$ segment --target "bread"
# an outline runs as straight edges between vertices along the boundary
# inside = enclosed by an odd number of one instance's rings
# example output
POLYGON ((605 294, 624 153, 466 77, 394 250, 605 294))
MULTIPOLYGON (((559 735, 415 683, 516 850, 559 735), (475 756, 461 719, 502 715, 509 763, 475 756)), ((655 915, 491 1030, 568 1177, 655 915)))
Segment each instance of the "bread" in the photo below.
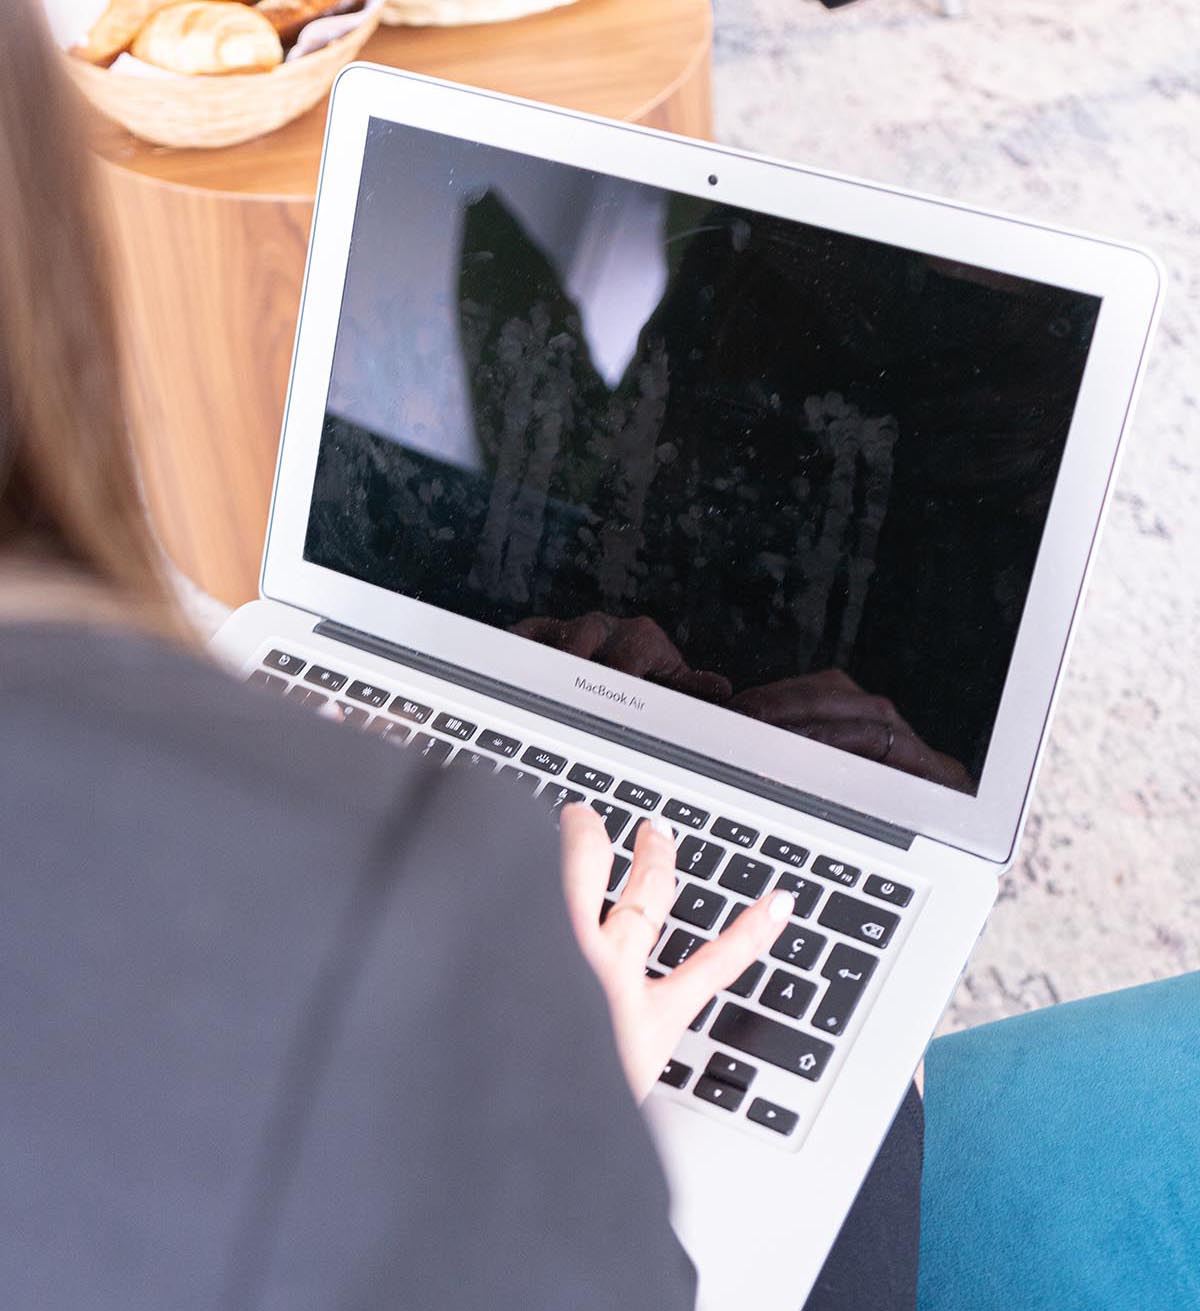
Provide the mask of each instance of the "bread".
POLYGON ((106 9, 90 30, 84 42, 72 48, 71 53, 93 64, 105 67, 129 47, 145 24, 158 11, 179 0, 111 0, 106 9))
POLYGON ((285 46, 293 45, 304 26, 313 20, 329 14, 348 12, 362 7, 361 0, 259 0, 254 9, 270 21, 285 46))
POLYGON ((215 75, 261 72, 277 66, 283 59, 282 43, 273 25, 254 9, 232 0, 187 0, 157 12, 136 37, 131 50, 135 57, 175 73, 191 75, 215 75))

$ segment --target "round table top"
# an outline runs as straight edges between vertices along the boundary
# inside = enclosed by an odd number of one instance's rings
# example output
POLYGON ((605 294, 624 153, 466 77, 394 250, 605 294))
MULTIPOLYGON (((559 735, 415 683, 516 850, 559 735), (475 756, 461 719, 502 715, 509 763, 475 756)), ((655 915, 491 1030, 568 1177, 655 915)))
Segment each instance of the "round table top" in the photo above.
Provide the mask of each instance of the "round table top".
MULTIPOLYGON (((381 27, 363 50, 362 59, 617 119, 637 121, 692 75, 708 54, 711 38, 710 0, 579 0, 573 5, 509 22, 450 28, 381 27)), ((148 145, 105 119, 97 127, 95 147, 107 162, 166 184, 255 197, 311 199, 315 193, 326 114, 326 101, 275 133, 238 146, 213 150, 184 150, 148 145)))

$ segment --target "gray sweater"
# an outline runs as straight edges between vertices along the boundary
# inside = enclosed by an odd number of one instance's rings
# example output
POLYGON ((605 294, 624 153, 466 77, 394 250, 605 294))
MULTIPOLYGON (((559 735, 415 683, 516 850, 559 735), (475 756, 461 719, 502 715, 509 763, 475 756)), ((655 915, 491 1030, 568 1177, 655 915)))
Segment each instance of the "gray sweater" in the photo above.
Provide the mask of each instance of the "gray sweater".
POLYGON ((4 1305, 28 1311, 191 1311, 199 1308, 370 1311, 684 1308, 692 1303, 693 1274, 667 1223, 667 1192, 647 1131, 622 1079, 602 995, 575 948, 561 901, 554 828, 532 800, 469 771, 437 772, 394 749, 231 681, 198 659, 146 640, 80 629, 0 626, 0 1280, 4 1305))

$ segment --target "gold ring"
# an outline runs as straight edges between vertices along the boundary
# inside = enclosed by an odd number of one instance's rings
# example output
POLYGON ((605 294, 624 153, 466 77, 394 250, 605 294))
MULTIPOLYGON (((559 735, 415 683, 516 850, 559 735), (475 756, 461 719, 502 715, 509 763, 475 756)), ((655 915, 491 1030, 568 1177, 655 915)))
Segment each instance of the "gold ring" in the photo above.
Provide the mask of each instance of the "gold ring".
POLYGON ((609 913, 607 918, 609 922, 617 914, 623 912, 637 913, 651 928, 657 938, 662 926, 651 917, 645 907, 636 904, 621 902, 616 905, 609 913))

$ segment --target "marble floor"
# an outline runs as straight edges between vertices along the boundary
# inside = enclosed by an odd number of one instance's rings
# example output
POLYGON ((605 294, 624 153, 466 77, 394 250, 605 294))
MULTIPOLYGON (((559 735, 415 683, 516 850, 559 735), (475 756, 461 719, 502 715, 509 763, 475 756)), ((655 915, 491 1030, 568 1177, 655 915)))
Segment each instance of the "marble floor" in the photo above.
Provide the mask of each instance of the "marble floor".
POLYGON ((969 0, 964 17, 946 19, 935 0, 864 0, 832 12, 811 0, 716 0, 715 94, 718 138, 736 146, 1144 244, 1165 261, 1170 280, 1164 315, 1079 628, 1024 843, 944 1026, 952 1028, 1200 967, 1200 262, 1200 8, 1190 0, 969 0))

